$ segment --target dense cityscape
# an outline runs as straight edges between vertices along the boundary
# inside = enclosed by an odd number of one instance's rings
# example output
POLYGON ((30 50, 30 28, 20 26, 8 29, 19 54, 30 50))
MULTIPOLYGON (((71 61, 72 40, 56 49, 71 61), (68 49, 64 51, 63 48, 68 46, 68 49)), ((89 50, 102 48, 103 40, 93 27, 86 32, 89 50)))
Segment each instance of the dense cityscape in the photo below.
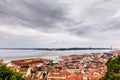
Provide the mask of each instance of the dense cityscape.
MULTIPOLYGON (((107 69, 106 65, 105 65, 109 58, 114 58, 118 56, 119 55, 119 51, 108 51, 110 52, 96 53, 91 53, 80 55, 75 54, 66 56, 67 55, 60 56, 56 59, 52 60, 51 59, 37 58, 26 59, 18 60, 13 60, 8 63, 6 63, 6 68, 7 67, 17 72, 18 72, 22 73, 27 80, 98 80, 105 76, 107 69)), ((4 60, 1 60, 1 64, 5 64, 3 61, 4 60)))
POLYGON ((120 0, 0 0, 0 80, 120 80, 120 36, 119 38, 120 30, 120 0))

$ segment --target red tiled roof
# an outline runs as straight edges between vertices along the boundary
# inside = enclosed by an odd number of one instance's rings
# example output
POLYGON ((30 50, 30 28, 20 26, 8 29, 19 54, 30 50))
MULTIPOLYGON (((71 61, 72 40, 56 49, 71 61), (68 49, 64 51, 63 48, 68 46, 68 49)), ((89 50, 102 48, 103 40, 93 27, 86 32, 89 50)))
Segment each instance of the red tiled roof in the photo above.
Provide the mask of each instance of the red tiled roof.
POLYGON ((48 62, 52 62, 52 60, 40 58, 32 58, 34 59, 29 59, 19 60, 15 60, 11 61, 12 64, 19 65, 26 65, 39 63, 48 62))
POLYGON ((53 73, 55 72, 50 72, 49 76, 53 76, 60 77, 66 76, 67 77, 71 75, 71 73, 63 71, 59 71, 61 72, 53 73))

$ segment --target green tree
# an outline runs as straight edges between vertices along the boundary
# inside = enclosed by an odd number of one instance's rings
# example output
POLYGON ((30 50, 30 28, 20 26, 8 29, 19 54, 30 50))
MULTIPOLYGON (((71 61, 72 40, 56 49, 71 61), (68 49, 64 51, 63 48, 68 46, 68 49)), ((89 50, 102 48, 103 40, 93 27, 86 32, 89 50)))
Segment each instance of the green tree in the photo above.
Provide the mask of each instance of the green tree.
POLYGON ((0 80, 25 80, 25 76, 24 78, 23 74, 20 73, 12 70, 3 65, 3 66, 0 67, 0 80))
POLYGON ((106 75, 102 78, 100 79, 103 80, 120 80, 120 56, 117 57, 113 59, 111 57, 107 62, 106 64, 107 68, 107 70, 106 75))

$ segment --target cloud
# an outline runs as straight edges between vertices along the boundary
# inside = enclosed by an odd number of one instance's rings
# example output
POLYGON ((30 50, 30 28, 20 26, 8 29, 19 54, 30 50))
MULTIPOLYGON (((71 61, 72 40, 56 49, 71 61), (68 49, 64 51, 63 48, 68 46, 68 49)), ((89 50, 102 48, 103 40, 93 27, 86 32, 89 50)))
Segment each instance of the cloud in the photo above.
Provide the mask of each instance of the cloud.
MULTIPOLYGON (((3 37, 5 35, 12 36, 10 35, 17 37, 14 39, 19 40, 26 37, 25 36, 31 40, 30 43, 34 43, 37 47, 43 46, 48 47, 49 44, 52 47, 72 46, 74 43, 74 46, 80 44, 84 46, 88 45, 97 45, 98 43, 98 47, 101 43, 106 43, 106 45, 115 45, 120 46, 116 44, 120 39, 117 34, 120 34, 120 8, 119 10, 120 1, 118 0, 36 0, 32 1, 28 0, 1 0, 0 3, 0 35, 1 33, 3 37), (40 40, 41 42, 38 41, 40 40)), ((25 42, 20 42, 23 43, 25 42)), ((30 46, 29 44, 28 47, 30 46)))
POLYGON ((15 28, 11 26, 7 25, 4 25, 0 27, 0 32, 13 35, 18 36, 34 36, 45 35, 45 34, 37 30, 30 28, 23 27, 17 26, 15 28))
POLYGON ((45 30, 50 29, 55 27, 57 26, 53 26, 58 22, 62 22, 63 19, 64 21, 64 9, 58 6, 61 4, 58 4, 58 3, 54 1, 47 0, 41 1, 43 0, 38 1, 40 0, 31 1, 27 0, 23 0, 19 1, 20 0, 15 0, 9 1, 11 0, 7 0, 5 1, 4 2, 2 6, 1 4, 1 11, 0 9, 1 16, 4 20, 5 18, 5 23, 8 24, 15 24, 13 25, 19 24, 24 26, 25 25, 27 27, 35 28, 39 28, 45 30), (9 20, 10 18, 14 21, 9 20))

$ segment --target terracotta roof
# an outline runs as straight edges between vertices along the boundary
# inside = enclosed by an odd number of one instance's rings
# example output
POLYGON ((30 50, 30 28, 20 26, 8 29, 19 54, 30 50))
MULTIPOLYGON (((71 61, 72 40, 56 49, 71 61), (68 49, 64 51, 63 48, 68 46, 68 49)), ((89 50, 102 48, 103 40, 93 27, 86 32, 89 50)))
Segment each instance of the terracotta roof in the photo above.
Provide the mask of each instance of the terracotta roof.
POLYGON ((67 77, 71 75, 71 73, 63 71, 59 71, 61 72, 53 73, 55 72, 50 72, 49 76, 61 77, 66 76, 67 77))
POLYGON ((82 78, 80 78, 77 76, 72 76, 72 77, 65 79, 68 80, 82 80, 82 78))
POLYGON ((81 73, 76 73, 78 74, 73 75, 66 79, 67 80, 82 80, 83 74, 81 73))
POLYGON ((19 60, 15 60, 11 61, 12 64, 19 65, 26 65, 39 63, 50 62, 52 62, 52 60, 40 58, 31 58, 33 59, 29 59, 19 60))
POLYGON ((68 56, 73 59, 79 59, 83 57, 81 55, 77 55, 76 54, 68 56))

